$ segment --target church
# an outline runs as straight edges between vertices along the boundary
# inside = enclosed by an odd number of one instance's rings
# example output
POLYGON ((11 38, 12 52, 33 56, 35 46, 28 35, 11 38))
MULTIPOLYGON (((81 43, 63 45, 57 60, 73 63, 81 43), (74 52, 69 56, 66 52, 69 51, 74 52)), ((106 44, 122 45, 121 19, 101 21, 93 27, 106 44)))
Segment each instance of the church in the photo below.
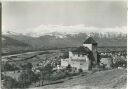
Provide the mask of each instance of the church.
POLYGON ((61 59, 61 66, 63 67, 67 67, 65 66, 71 65, 71 67, 73 67, 77 69, 78 71, 78 69, 82 69, 83 71, 87 70, 91 70, 94 64, 95 65, 97 62, 97 42, 91 37, 87 38, 87 39, 83 44, 83 45, 75 49, 76 50, 69 51, 69 58, 65 59, 61 59))

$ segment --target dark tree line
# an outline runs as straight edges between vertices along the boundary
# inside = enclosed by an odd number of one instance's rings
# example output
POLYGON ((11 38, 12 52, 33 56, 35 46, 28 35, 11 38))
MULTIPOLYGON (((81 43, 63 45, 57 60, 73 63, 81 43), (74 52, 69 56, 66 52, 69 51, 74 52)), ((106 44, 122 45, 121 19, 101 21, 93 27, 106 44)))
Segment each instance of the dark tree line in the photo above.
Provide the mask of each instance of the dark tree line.
POLYGON ((19 69, 16 65, 8 63, 7 61, 6 63, 2 63, 1 69, 2 73, 4 71, 12 71, 19 70, 19 69))

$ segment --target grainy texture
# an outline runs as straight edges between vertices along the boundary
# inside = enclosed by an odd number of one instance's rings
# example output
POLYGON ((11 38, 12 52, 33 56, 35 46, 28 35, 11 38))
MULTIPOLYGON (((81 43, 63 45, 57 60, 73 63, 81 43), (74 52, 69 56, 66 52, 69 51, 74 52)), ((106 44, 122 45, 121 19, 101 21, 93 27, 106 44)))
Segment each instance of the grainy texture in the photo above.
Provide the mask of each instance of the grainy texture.
MULTIPOLYGON (((35 89, 126 89, 127 73, 126 75, 127 70, 123 69, 112 69, 114 70, 109 70, 103 71, 92 73, 87 74, 87 76, 82 76, 80 75, 76 77, 73 77, 73 79, 64 81, 64 83, 54 84, 56 85, 50 85, 39 87, 34 88, 35 89)), ((30 88, 30 89, 34 89, 32 88, 30 88)))

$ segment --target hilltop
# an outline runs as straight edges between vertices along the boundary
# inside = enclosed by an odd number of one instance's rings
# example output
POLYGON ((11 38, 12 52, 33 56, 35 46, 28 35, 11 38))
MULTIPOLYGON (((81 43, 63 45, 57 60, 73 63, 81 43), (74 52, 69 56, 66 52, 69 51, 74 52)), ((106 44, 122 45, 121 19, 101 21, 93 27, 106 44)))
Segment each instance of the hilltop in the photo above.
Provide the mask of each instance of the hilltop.
POLYGON ((32 89, 126 89, 127 74, 126 71, 127 73, 126 69, 114 69, 112 70, 108 70, 96 72, 92 73, 94 72, 91 72, 87 74, 85 73, 81 75, 72 77, 72 78, 67 79, 62 83, 50 85, 42 86, 43 87, 29 88, 32 89))

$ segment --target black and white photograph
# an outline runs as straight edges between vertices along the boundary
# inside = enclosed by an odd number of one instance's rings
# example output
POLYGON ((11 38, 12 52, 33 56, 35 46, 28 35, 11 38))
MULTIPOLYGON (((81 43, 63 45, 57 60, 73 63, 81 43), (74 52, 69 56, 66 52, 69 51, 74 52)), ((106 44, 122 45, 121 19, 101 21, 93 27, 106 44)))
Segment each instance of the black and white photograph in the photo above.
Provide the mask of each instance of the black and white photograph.
POLYGON ((66 0, 58 1, 54 0, 50 1, 45 0, 40 1, 36 0, 30 1, 17 1, 1 1, 0 7, 1 17, 1 41, 2 45, 1 52, 2 57, 1 60, 1 89, 127 89, 127 1, 121 0, 123 1, 105 0, 101 1, 96 0, 80 1, 66 0))

